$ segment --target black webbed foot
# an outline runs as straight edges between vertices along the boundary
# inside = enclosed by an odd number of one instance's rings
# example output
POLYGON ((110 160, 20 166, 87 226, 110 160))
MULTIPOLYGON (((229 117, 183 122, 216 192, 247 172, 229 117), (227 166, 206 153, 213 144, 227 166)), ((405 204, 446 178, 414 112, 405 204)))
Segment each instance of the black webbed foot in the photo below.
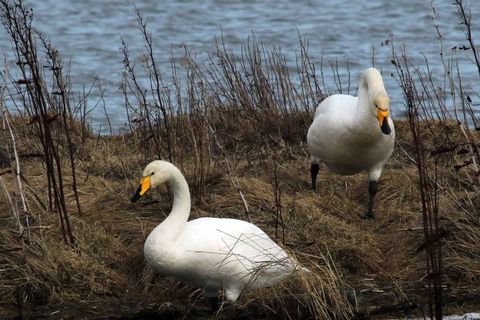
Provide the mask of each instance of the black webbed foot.
POLYGON ((316 180, 319 170, 319 164, 315 163, 312 163, 311 166, 310 173, 311 171, 311 176, 312 190, 315 191, 316 191, 316 180))

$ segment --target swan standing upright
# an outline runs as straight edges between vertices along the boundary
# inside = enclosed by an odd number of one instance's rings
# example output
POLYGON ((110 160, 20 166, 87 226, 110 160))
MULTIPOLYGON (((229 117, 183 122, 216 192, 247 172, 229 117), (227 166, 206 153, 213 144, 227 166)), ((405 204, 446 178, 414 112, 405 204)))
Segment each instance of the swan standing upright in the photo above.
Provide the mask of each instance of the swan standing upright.
POLYGON ((150 233, 144 245, 144 255, 147 262, 151 267, 162 274, 175 277, 203 290, 207 297, 217 297, 219 289, 223 289, 226 300, 233 303, 244 290, 265 287, 281 280, 297 269, 297 264, 289 258, 286 252, 272 240, 259 228, 253 224, 241 220, 222 218, 200 218, 187 222, 190 213, 191 205, 189 187, 184 177, 177 167, 169 162, 157 160, 147 165, 143 172, 143 176, 138 189, 132 198, 132 202, 136 201, 150 189, 166 182, 170 185, 174 196, 173 206, 170 215, 150 233))
POLYGON ((385 89, 382 77, 378 70, 374 68, 368 68, 362 74, 359 82, 358 97, 340 94, 333 95, 328 97, 318 105, 313 122, 308 131, 307 136, 308 147, 311 155, 311 169, 312 189, 316 191, 316 179, 319 169, 319 162, 323 161, 330 170, 342 175, 349 175, 364 171, 368 171, 369 187, 368 185, 369 198, 366 218, 374 218, 373 207, 374 198, 377 191, 377 182, 380 178, 383 166, 391 156, 393 151, 395 136, 394 124, 390 116, 390 100, 385 89))

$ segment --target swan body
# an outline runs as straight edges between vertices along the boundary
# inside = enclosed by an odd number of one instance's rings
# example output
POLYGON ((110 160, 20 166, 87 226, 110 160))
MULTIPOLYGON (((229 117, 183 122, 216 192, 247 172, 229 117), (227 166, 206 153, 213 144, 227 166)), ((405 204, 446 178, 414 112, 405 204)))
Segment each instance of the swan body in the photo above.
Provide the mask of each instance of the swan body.
POLYGON ((216 297, 220 289, 224 289, 224 295, 227 301, 235 302, 243 291, 267 286, 279 281, 291 274, 297 269, 297 264, 289 258, 286 252, 272 240, 259 228, 253 224, 241 220, 221 218, 200 218, 187 222, 190 212, 191 201, 188 185, 182 173, 171 163, 157 160, 148 164, 143 173, 141 184, 131 201, 136 200, 150 189, 164 182, 168 182, 174 194, 174 200, 172 210, 169 216, 152 231, 145 241, 144 250, 145 259, 150 266, 161 274, 174 277, 204 290, 205 295, 209 297, 216 297))
MULTIPOLYGON (((390 115, 390 100, 385 89, 381 75, 376 68, 370 68, 363 71, 359 84, 358 97, 341 94, 329 96, 317 106, 312 125, 308 129, 307 138, 308 148, 311 155, 312 165, 311 169, 312 177, 312 186, 315 190, 316 178, 319 162, 323 161, 330 170, 341 175, 349 175, 358 173, 367 170, 369 178, 369 191, 376 192, 376 184, 380 177, 384 165, 392 155, 395 137, 394 125, 390 115)), ((374 217, 370 207, 367 216, 374 217)))

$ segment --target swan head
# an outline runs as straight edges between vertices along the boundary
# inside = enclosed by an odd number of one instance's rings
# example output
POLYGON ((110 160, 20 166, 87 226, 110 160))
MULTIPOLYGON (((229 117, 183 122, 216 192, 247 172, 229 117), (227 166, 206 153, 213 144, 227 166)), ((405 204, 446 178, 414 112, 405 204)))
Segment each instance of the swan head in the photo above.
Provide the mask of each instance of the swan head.
POLYGON ((176 170, 178 170, 174 165, 169 162, 160 160, 156 160, 148 164, 143 171, 142 178, 139 186, 132 198, 130 202, 135 202, 152 188, 156 187, 170 180, 172 173, 176 170))
POLYGON ((388 135, 391 133, 391 129, 388 123, 388 118, 390 114, 390 99, 386 93, 378 93, 373 99, 373 107, 375 108, 374 112, 378 120, 381 131, 383 134, 388 135))

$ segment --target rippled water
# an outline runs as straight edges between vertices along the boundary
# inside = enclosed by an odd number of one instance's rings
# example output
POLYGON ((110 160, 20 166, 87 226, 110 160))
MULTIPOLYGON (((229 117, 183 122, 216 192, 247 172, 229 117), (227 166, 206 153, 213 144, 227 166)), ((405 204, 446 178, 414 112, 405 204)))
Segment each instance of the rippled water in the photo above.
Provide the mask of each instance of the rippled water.
MULTIPOLYGON (((388 93, 392 96, 394 113, 399 116, 403 110, 400 90, 395 82, 389 76, 393 69, 390 63, 391 53, 389 48, 380 46, 383 41, 392 37, 397 44, 405 43, 409 54, 420 59, 425 55, 429 60, 436 75, 441 76, 439 60, 439 44, 432 22, 430 0, 354 0, 350 1, 328 0, 279 0, 273 1, 251 0, 238 1, 218 0, 207 0, 157 1, 137 0, 136 5, 144 14, 147 19, 149 29, 152 33, 158 59, 166 66, 173 53, 176 58, 181 55, 180 47, 183 43, 201 53, 211 49, 214 37, 223 32, 224 39, 232 50, 239 51, 241 42, 253 32, 268 45, 280 46, 287 57, 287 62, 294 68, 299 33, 309 38, 311 55, 318 61, 323 54, 326 61, 336 59, 340 61, 340 73, 345 74, 347 60, 354 80, 361 70, 372 65, 372 45, 375 49, 375 66, 383 70, 388 93)), ((105 102, 114 126, 119 128, 125 120, 122 95, 118 89, 121 80, 122 56, 119 50, 121 36, 127 41, 132 55, 139 56, 144 47, 132 3, 124 0, 102 1, 91 0, 77 1, 26 1, 34 10, 34 26, 49 35, 65 59, 71 58, 71 76, 74 90, 80 91, 84 83, 87 87, 96 77, 106 85, 105 102)), ((433 1, 437 11, 437 20, 445 40, 445 48, 466 44, 463 33, 456 17, 456 10, 449 0, 433 1)), ((465 81, 478 91, 479 76, 472 63, 465 57, 461 65, 465 81)), ((471 6, 475 34, 480 44, 480 0, 471 0, 471 6)), ((3 54, 11 55, 10 45, 5 32, 0 30, 0 48, 3 54)), ((98 108, 93 114, 94 125, 105 124, 103 111, 98 108)), ((332 78, 327 75, 326 86, 335 91, 332 78)))

